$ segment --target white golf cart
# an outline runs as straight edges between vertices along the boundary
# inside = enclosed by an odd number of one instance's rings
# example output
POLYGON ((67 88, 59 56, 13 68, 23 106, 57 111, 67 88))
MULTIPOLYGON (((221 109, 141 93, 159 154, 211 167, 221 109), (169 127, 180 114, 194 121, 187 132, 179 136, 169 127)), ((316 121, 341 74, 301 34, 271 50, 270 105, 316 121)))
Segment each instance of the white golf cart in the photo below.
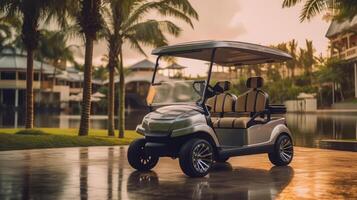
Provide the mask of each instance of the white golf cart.
POLYGON ((201 177, 206 175, 214 162, 226 162, 230 157, 253 154, 267 153, 270 161, 275 165, 280 166, 287 165, 293 160, 293 145, 292 136, 283 117, 272 117, 272 114, 282 114, 286 112, 284 105, 269 105, 269 95, 261 89, 264 81, 262 77, 249 77, 246 83, 248 90, 237 97, 229 92, 231 85, 229 81, 220 81, 210 85, 213 65, 228 66, 246 66, 274 62, 281 62, 291 59, 291 55, 276 49, 247 43, 228 41, 200 41, 163 47, 153 50, 152 54, 158 56, 147 101, 150 105, 151 112, 144 117, 141 124, 137 126, 136 131, 146 137, 132 142, 128 150, 128 161, 133 168, 143 171, 152 169, 157 163, 160 157, 166 156, 179 159, 180 166, 184 173, 191 177, 201 177), (192 80, 161 82, 155 81, 160 59, 164 56, 193 59, 210 62, 205 80, 192 80))

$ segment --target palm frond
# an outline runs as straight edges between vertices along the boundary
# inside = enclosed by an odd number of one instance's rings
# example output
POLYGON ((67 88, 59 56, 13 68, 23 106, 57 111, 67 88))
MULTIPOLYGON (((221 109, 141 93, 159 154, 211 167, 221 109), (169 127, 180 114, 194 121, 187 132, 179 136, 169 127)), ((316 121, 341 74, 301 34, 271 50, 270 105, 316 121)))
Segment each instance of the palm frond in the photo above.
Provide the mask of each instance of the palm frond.
POLYGON ((199 19, 199 15, 198 14, 193 7, 189 1, 190 0, 162 0, 161 2, 182 11, 182 12, 195 19, 199 19))
POLYGON ((144 4, 139 6, 139 7, 135 9, 130 13, 129 14, 127 18, 123 23, 122 26, 124 29, 128 27, 132 24, 142 19, 144 15, 145 15, 151 10, 156 8, 157 7, 157 3, 155 2, 149 2, 144 4))
POLYGON ((140 43, 151 46, 162 46, 167 45, 167 39, 164 34, 162 29, 163 24, 159 21, 153 20, 147 20, 147 21, 139 23, 136 24, 132 26, 127 30, 122 33, 127 37, 135 37, 140 43))
POLYGON ((306 20, 310 20, 313 17, 322 12, 322 11, 328 7, 327 2, 326 0, 307 0, 301 12, 300 19, 301 22, 306 20))
POLYGON ((123 29, 127 28, 128 27, 132 24, 137 22, 141 20, 149 11, 154 10, 158 11, 161 15, 166 16, 172 16, 184 21, 184 22, 188 23, 193 28, 193 24, 191 18, 197 19, 199 18, 197 13, 195 10, 187 0, 179 0, 181 1, 173 0, 160 0, 162 1, 154 2, 150 2, 140 5, 137 8, 136 6, 132 6, 132 11, 127 18, 123 23, 123 29))
POLYGON ((337 8, 339 12, 337 14, 334 18, 340 21, 342 21, 346 19, 351 20, 357 15, 357 4, 356 0, 340 0, 335 3, 335 7, 337 8))
POLYGON ((289 7, 287 8, 292 7, 301 2, 303 0, 284 0, 282 6, 283 8, 287 7, 289 7))
POLYGON ((157 10, 161 15, 166 16, 171 16, 176 18, 182 20, 187 23, 193 28, 194 27, 191 18, 184 13, 179 10, 164 4, 157 9, 157 10))
POLYGON ((131 36, 130 36, 126 39, 128 39, 131 47, 132 48, 137 51, 141 54, 145 56, 146 58, 147 56, 147 55, 141 46, 139 42, 135 37, 131 36))

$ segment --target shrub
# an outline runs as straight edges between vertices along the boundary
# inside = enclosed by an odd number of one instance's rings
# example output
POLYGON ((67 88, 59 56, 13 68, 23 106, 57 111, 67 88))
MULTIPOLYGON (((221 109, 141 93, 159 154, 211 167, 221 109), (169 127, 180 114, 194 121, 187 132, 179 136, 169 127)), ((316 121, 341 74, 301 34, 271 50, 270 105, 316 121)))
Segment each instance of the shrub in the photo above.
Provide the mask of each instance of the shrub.
POLYGON ((21 130, 15 133, 15 134, 22 135, 48 135, 48 134, 40 130, 36 129, 24 129, 26 130, 21 130))

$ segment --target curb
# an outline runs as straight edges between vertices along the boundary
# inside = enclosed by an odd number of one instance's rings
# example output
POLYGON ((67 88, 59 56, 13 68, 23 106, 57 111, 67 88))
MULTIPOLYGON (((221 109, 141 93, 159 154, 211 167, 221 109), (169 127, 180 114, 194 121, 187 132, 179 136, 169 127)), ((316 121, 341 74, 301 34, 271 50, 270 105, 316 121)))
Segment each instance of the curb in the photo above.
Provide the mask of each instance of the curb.
POLYGON ((357 152, 357 141, 339 140, 320 140, 318 143, 318 147, 324 149, 331 149, 335 150, 350 151, 357 152))

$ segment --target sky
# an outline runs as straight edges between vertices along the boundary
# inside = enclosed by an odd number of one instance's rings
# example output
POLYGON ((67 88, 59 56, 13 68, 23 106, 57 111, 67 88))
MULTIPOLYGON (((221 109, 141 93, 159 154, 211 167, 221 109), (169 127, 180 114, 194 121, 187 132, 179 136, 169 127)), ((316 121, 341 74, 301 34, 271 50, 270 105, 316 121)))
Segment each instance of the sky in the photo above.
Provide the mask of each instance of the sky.
MULTIPOLYGON (((199 15, 199 20, 194 22, 194 29, 182 22, 175 21, 183 30, 182 34, 177 38, 168 37, 170 44, 199 40, 231 40, 249 42, 264 45, 272 45, 291 40, 295 38, 300 46, 304 46, 306 38, 313 41, 317 53, 327 54, 328 40, 324 37, 330 23, 323 20, 321 15, 308 22, 300 23, 299 17, 302 4, 292 8, 281 8, 282 0, 191 0, 191 3, 199 15)), ((125 45, 124 50, 124 65, 130 65, 145 58, 145 57, 131 50, 129 46, 125 45)), ((94 64, 98 65, 103 63, 102 56, 107 50, 106 42, 102 41, 95 45, 94 54, 94 64)), ((147 18, 160 18, 154 13, 150 13, 147 18)), ((147 58, 154 62, 155 57, 150 56, 147 58)), ((146 48, 148 56, 152 49, 146 48)), ((187 73, 195 73, 190 71, 187 73)))

